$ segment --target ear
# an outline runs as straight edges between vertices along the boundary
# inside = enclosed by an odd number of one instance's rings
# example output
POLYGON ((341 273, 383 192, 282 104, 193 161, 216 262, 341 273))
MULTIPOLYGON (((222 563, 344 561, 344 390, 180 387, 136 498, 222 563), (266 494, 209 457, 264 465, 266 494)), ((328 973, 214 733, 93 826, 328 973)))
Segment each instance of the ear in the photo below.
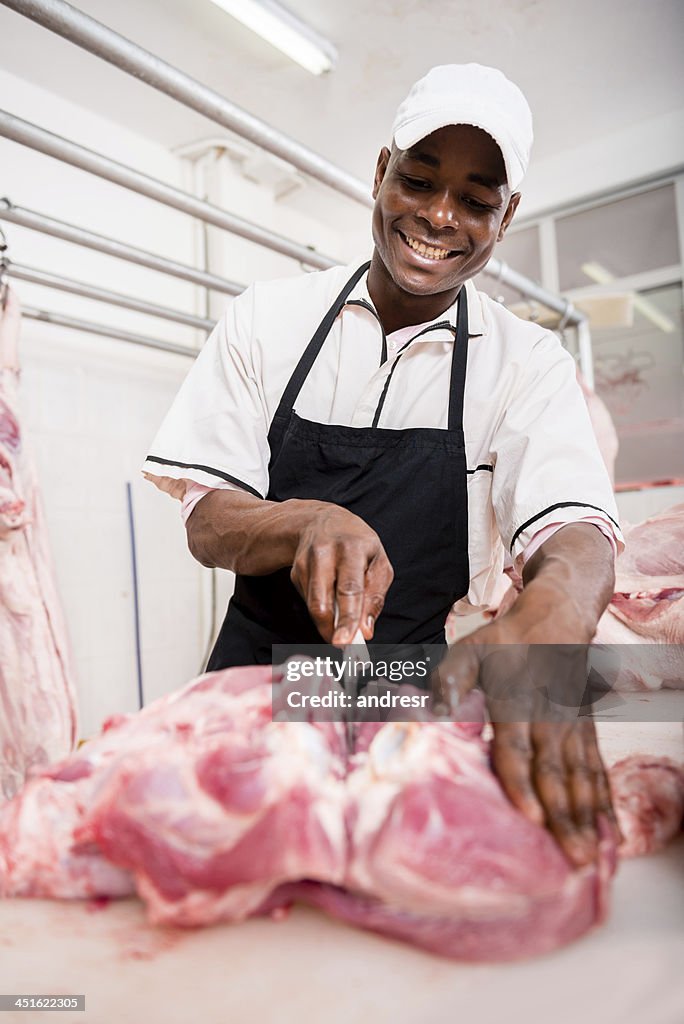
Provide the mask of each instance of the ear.
POLYGON ((384 178, 390 159, 390 151, 387 147, 383 147, 378 157, 374 179, 372 196, 375 200, 381 184, 384 178))
POLYGON ((521 193, 515 191, 511 196, 498 233, 497 242, 502 240, 509 225, 512 220, 521 198, 521 193))

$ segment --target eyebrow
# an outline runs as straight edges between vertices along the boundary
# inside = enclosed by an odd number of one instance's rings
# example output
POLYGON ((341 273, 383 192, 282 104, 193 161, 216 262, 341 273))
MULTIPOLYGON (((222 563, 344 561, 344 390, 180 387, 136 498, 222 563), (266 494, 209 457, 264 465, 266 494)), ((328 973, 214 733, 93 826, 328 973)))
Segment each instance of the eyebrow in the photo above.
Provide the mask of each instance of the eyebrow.
MULTIPOLYGON (((493 191, 498 191, 507 183, 485 175, 475 172, 468 174, 468 180, 475 184, 479 184, 493 191)), ((432 154, 418 150, 410 149, 405 152, 409 159, 424 164, 433 168, 439 168, 440 164, 439 158, 432 154)))
POLYGON ((468 180, 474 183, 483 185, 485 187, 497 191, 504 186, 506 182, 497 180, 497 179, 476 173, 472 173, 468 175, 468 180))
POLYGON ((431 154, 411 148, 406 153, 409 159, 426 164, 431 167, 438 168, 440 164, 439 158, 431 154))

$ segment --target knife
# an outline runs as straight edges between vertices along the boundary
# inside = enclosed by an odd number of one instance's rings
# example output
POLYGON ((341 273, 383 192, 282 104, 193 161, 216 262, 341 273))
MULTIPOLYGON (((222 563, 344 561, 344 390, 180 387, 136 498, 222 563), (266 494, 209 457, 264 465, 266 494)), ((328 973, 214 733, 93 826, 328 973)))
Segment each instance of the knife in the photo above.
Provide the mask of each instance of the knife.
POLYGON ((368 663, 370 659, 367 644, 359 627, 349 643, 343 647, 343 657, 345 665, 342 681, 344 692, 352 706, 347 709, 347 714, 351 713, 351 718, 347 718, 346 725, 346 735, 348 748, 353 751, 356 731, 355 717, 356 713, 355 704, 358 688, 359 670, 355 667, 362 663, 368 663))

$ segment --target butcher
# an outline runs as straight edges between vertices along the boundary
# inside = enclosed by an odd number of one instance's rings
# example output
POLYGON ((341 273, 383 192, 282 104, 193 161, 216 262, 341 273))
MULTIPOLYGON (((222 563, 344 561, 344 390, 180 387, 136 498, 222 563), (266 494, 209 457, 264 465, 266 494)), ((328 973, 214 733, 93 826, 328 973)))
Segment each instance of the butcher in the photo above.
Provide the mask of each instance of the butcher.
MULTIPOLYGON (((579 652, 589 643, 613 592, 615 554, 622 546, 614 499, 571 359, 551 332, 518 318, 474 287, 473 279, 486 265, 515 215, 532 142, 532 116, 521 90, 496 69, 470 64, 434 67, 412 87, 395 114, 390 146, 380 149, 373 184, 371 260, 281 280, 254 283, 230 304, 206 343, 162 424, 142 470, 157 486, 181 500, 189 550, 202 565, 235 571, 236 587, 207 669, 271 662, 273 644, 350 643, 359 628, 370 645, 445 645, 444 622, 454 603, 481 609, 489 603, 506 555, 523 577, 524 590, 509 612, 449 648, 432 680, 435 709, 448 714, 475 684, 484 685, 484 652, 500 645, 560 644, 579 652)), ((600 830, 615 828, 610 796, 592 725, 585 717, 552 723, 529 715, 522 721, 494 721, 493 763, 507 796, 529 819, 548 825, 572 863, 594 860, 600 830)))

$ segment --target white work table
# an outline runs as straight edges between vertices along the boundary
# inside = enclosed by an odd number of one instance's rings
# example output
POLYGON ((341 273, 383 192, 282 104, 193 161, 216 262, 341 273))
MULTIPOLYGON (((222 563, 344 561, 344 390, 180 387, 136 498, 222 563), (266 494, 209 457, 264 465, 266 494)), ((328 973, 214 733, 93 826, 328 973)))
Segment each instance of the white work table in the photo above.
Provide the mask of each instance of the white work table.
MULTIPOLYGON (((130 898, 96 910, 84 904, 16 900, 0 901, 0 993, 86 994, 86 1012, 61 1011, 56 1020, 85 1024, 353 1024, 449 1024, 466 1018, 485 1024, 680 1024, 684 1017, 684 835, 658 855, 621 863, 614 887, 612 911, 606 924, 568 947, 543 957, 505 965, 465 965, 439 958, 398 943, 354 929, 307 908, 297 907, 283 920, 256 919, 237 926, 223 925, 191 932, 153 928, 146 924, 141 904, 130 898)), ((668 755, 681 746, 681 727, 635 726, 626 731, 622 725, 603 741, 609 759, 633 749, 668 755)), ((0 1013, 0 1024, 26 1024, 53 1019, 38 1011, 0 1013)))

